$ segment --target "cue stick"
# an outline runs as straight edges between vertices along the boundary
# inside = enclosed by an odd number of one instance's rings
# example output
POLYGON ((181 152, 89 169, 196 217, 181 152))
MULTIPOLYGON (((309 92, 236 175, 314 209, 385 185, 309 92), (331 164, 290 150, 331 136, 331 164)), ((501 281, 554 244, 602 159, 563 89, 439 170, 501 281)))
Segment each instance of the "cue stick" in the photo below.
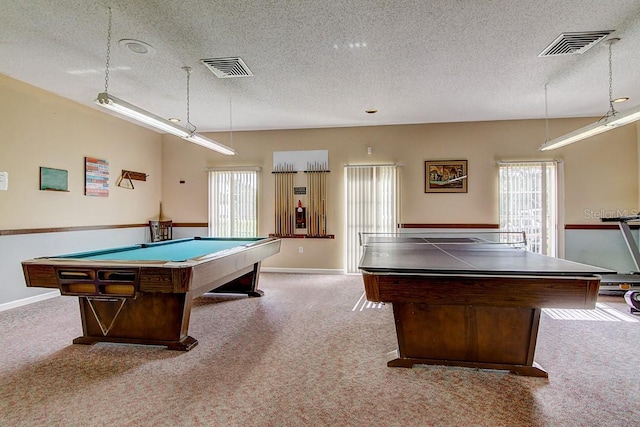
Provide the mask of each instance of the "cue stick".
POLYGON ((278 216, 278 199, 279 193, 278 189, 279 185, 278 175, 277 171, 278 167, 277 164, 274 168, 274 182, 275 186, 274 191, 275 195, 274 206, 274 213, 275 229, 275 233, 279 235, 278 216))
POLYGON ((282 232, 283 236, 287 234, 287 209, 286 211, 287 193, 286 189, 287 183, 287 174, 288 166, 286 163, 283 168, 283 173, 281 181, 282 181, 281 206, 281 212, 282 232))
POLYGON ((285 229, 287 235, 292 234, 290 224, 290 214, 291 194, 291 190, 290 186, 292 179, 291 166, 287 166, 288 172, 286 175, 285 184, 286 182, 285 191, 285 229))
POLYGON ((326 183, 327 179, 326 164, 322 176, 322 235, 326 235, 326 183))
POLYGON ((320 177, 319 166, 320 165, 316 164, 316 170, 314 174, 315 175, 316 197, 316 213, 315 211, 316 219, 316 235, 320 235, 320 225, 319 221, 320 205, 321 192, 319 182, 320 184, 320 177))
POLYGON ((319 232, 318 214, 319 212, 319 199, 320 195, 319 188, 319 183, 318 162, 314 162, 314 170, 313 174, 314 178, 314 190, 315 195, 314 206, 314 214, 315 218, 314 223, 314 235, 318 236, 319 232))
POLYGON ((311 215, 311 234, 314 235, 316 234, 315 225, 315 215, 316 203, 315 205, 316 190, 314 180, 314 174, 313 170, 314 168, 313 164, 310 164, 310 173, 309 177, 310 181, 310 189, 312 193, 312 197, 311 198, 312 202, 311 215))
POLYGON ((284 178, 283 171, 283 167, 281 164, 279 179, 279 188, 278 209, 279 215, 278 217, 279 221, 280 235, 284 235, 283 224, 283 216, 284 214, 283 209, 283 205, 282 200, 284 196, 283 193, 284 186, 283 182, 284 178))
POLYGON ((282 206, 281 202, 282 196, 282 165, 277 165, 276 170, 276 202, 275 206, 276 216, 276 234, 282 235, 282 206))
POLYGON ((316 236, 320 234, 319 225, 319 201, 321 194, 320 195, 319 178, 319 165, 317 161, 314 166, 314 182, 316 198, 315 199, 315 234, 316 236))
POLYGON ((313 211, 313 198, 312 200, 313 192, 311 178, 311 166, 310 162, 307 162, 306 175, 307 185, 308 189, 307 216, 307 235, 313 235, 312 213, 313 211))
POLYGON ((325 221, 326 221, 325 210, 325 202, 326 180, 327 176, 325 171, 323 170, 320 176, 320 187, 321 207, 320 205, 321 212, 320 235, 324 236, 327 233, 325 221))
POLYGON ((312 164, 308 162, 307 170, 308 168, 308 173, 307 178, 309 190, 309 234, 312 235, 314 234, 313 219, 314 201, 313 196, 314 198, 314 193, 312 175, 312 164))
POLYGON ((275 212, 276 230, 276 234, 281 234, 281 228, 279 210, 280 187, 280 183, 279 166, 278 164, 276 167, 275 177, 276 189, 275 212))

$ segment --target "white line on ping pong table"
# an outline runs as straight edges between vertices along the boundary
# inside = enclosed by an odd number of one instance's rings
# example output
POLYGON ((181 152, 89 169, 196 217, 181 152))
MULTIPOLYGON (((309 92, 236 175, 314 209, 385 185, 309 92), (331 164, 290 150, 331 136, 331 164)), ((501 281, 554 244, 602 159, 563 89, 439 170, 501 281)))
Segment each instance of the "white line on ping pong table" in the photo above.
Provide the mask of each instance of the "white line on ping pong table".
POLYGON ((441 247, 434 243, 431 243, 434 247, 453 258, 473 268, 473 269, 477 269, 477 266, 476 266, 465 261, 459 258, 443 249, 441 247))

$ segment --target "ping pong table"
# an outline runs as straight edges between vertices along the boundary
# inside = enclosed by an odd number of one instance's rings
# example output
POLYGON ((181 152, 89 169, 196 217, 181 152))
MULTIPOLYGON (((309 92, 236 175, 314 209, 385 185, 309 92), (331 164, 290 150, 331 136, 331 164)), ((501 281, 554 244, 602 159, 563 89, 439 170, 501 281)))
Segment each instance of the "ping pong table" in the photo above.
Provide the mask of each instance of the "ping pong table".
POLYGON ((548 373, 533 360, 542 308, 561 308, 594 309, 598 293, 601 274, 612 273, 605 269, 534 253, 524 249, 524 238, 519 241, 502 233, 468 236, 431 234, 430 235, 401 234, 361 234, 363 253, 359 266, 362 273, 366 296, 370 302, 392 302, 398 346, 387 367, 412 367, 416 365, 439 365, 504 370, 527 376, 548 377, 548 373))

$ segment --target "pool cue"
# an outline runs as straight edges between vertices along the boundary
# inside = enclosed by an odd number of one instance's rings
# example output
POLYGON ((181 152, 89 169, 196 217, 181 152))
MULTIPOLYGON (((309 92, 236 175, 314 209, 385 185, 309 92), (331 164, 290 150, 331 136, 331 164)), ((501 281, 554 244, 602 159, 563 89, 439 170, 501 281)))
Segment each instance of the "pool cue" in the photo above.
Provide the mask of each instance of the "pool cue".
POLYGON ((319 165, 317 162, 316 167, 315 177, 316 195, 317 193, 316 202, 316 235, 320 235, 320 202, 321 198, 320 179, 319 165))
POLYGON ((274 182, 275 186, 274 191, 275 195, 274 206, 274 212, 275 230, 275 234, 278 235, 279 233, 279 224, 278 209, 279 187, 278 169, 278 165, 274 165, 274 182))
POLYGON ((314 234, 316 237, 319 233, 318 215, 319 211, 319 207, 318 203, 320 195, 318 185, 318 163, 314 161, 314 170, 313 174, 314 188, 314 195, 315 193, 314 202, 314 234))
POLYGON ((283 234, 282 225, 282 191, 283 187, 282 182, 282 165, 278 165, 276 169, 276 204, 275 208, 276 212, 276 222, 277 228, 276 232, 279 236, 283 234))
POLYGON ((309 234, 312 235, 314 234, 313 214, 314 208, 314 194, 313 183, 312 168, 312 164, 308 162, 307 170, 308 168, 307 174, 308 172, 307 178, 309 190, 309 234))
POLYGON ((282 196, 283 198, 282 192, 283 186, 282 182, 283 178, 282 173, 282 165, 279 165, 278 184, 278 204, 277 208, 278 212, 279 230, 279 235, 283 235, 282 224, 282 196))
POLYGON ((280 230, 280 234, 283 235, 284 233, 284 223, 283 200, 284 196, 283 192, 284 188, 284 176, 282 170, 281 173, 279 177, 280 179, 280 186, 279 207, 279 212, 280 230))
POLYGON ((307 208, 307 235, 313 235, 313 225, 312 221, 313 215, 312 217, 313 207, 313 191, 311 183, 311 166, 310 162, 307 162, 306 173, 306 177, 308 193, 307 208))
POLYGON ((320 234, 324 236, 326 233, 326 166, 323 165, 323 170, 321 173, 321 230, 320 234))
POLYGON ((288 166, 289 165, 285 164, 283 169, 282 182, 282 195, 281 199, 282 227, 282 233, 287 236, 288 230, 287 224, 288 220, 287 215, 287 196, 288 198, 287 190, 288 176, 287 172, 288 170, 288 166))
POLYGON ((316 235, 315 228, 315 208, 316 210, 315 201, 316 193, 315 188, 313 167, 313 163, 310 163, 308 169, 309 169, 309 173, 308 177, 310 193, 310 235, 316 235))
POLYGON ((286 215, 285 216, 286 220, 285 227, 287 235, 293 234, 291 228, 291 209, 292 199, 291 195, 292 173, 292 169, 289 164, 287 168, 289 172, 286 174, 285 201, 285 211, 286 215))

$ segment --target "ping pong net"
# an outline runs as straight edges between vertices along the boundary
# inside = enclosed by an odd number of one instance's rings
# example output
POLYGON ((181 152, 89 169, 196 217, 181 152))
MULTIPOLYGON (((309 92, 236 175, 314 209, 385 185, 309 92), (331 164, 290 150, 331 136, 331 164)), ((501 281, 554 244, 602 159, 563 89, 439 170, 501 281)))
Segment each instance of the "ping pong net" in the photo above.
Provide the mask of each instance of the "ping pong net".
POLYGON ((365 247, 369 246, 392 245, 436 245, 440 247, 445 246, 457 247, 479 245, 485 246, 496 245, 496 247, 501 247, 526 248, 527 242, 525 232, 516 232, 492 231, 490 232, 436 232, 414 233, 391 233, 359 232, 359 238, 360 246, 365 247))

